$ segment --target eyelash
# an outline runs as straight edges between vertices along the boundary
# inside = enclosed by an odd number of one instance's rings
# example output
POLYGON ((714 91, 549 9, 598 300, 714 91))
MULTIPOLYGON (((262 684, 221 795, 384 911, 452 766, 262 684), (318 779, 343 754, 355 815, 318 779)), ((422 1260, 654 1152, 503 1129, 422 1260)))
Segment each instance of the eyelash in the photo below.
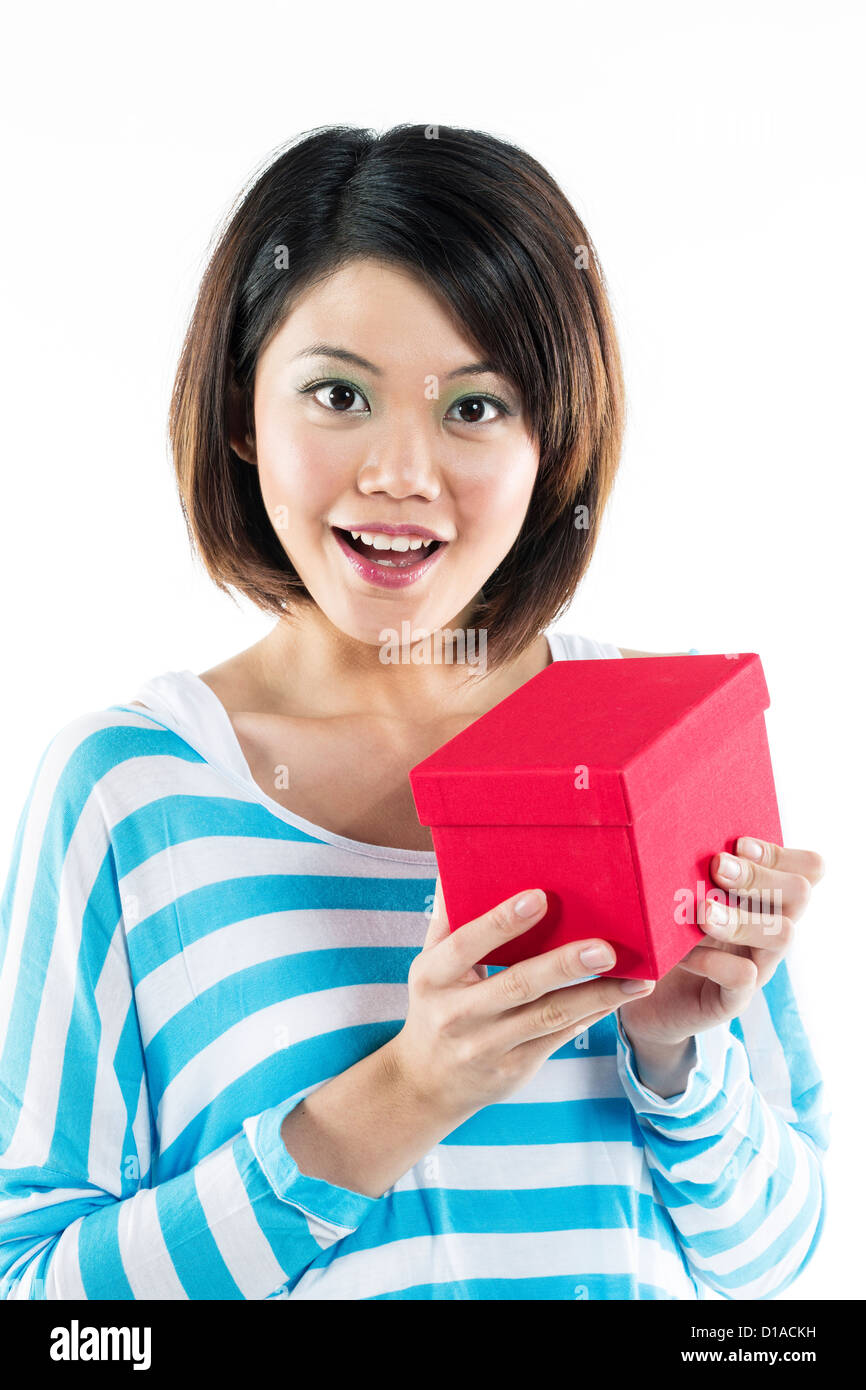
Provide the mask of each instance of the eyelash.
MULTIPOLYGON (((355 392, 366 400, 364 392, 353 383, 346 380, 328 378, 330 379, 315 379, 307 382, 298 387, 299 394, 310 394, 324 386, 340 385, 355 392)), ((490 402, 498 408, 504 416, 510 416, 514 413, 503 400, 489 393, 475 393, 460 398, 451 405, 450 410, 467 400, 480 400, 490 402)), ((330 411, 335 414, 349 414, 353 412, 330 411)), ((465 421, 459 421, 459 423, 472 426, 472 422, 465 421)), ((477 423, 490 424, 494 421, 483 421, 477 423)))

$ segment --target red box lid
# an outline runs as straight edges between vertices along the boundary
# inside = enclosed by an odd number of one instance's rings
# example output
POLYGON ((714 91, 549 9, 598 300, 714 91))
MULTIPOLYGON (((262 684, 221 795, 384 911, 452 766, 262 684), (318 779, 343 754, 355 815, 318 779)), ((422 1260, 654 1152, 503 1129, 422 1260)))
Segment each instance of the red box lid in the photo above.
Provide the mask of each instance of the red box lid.
POLYGON ((630 825, 678 776, 683 762, 701 756, 702 749, 718 745, 771 703, 758 654, 742 653, 555 661, 409 771, 410 782, 420 823, 428 825, 529 824, 630 825))

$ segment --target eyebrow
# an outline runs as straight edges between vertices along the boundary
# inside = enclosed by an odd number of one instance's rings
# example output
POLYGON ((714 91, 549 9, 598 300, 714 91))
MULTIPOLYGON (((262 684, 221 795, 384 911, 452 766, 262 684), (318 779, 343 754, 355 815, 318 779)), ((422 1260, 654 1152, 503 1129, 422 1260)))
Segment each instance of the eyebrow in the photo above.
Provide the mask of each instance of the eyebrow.
MULTIPOLYGON (((321 356, 338 359, 361 367, 377 376, 382 376, 382 369, 357 354, 334 345, 319 342, 311 345, 296 355, 294 361, 304 357, 321 356)), ((468 364, 447 374, 445 379, 449 380, 459 376, 489 374, 502 375, 492 363, 483 361, 468 364)))

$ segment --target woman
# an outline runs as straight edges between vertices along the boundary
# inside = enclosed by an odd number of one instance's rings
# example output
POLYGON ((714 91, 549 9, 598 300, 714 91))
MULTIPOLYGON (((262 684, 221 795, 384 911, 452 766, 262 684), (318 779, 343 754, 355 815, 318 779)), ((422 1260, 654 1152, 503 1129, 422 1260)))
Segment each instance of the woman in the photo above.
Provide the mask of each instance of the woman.
POLYGON ((170 435, 188 533, 217 585, 244 593, 277 620, 265 639, 202 674, 173 670, 146 683, 133 700, 71 720, 47 746, 22 815, 3 902, 1 1284, 6 1298, 396 1298, 673 1299, 770 1297, 788 1287, 815 1250, 823 1222, 824 1090, 801 1025, 783 956, 822 865, 818 854, 746 842, 710 867, 722 888, 777 890, 784 906, 770 933, 737 908, 657 984, 604 978, 615 961, 602 940, 582 941, 503 971, 475 966, 502 935, 526 931, 546 910, 534 886, 450 934, 428 831, 415 815, 407 771, 553 660, 648 656, 549 630, 587 569, 620 455, 624 410, 620 362, 603 277, 586 230, 552 178, 523 151, 477 131, 401 126, 381 136, 343 127, 310 133, 266 167, 231 212, 204 276, 176 375, 170 435), (444 632, 480 634, 486 661, 387 660, 386 652, 444 632))

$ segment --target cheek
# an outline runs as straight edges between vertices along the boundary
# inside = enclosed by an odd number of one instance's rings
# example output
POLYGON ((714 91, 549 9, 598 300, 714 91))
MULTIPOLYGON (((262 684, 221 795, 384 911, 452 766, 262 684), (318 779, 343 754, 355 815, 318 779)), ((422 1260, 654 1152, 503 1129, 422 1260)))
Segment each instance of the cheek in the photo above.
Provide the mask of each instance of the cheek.
POLYGON ((502 454, 494 465, 474 474, 463 473, 454 483, 454 495, 459 518, 458 525, 465 535, 471 535, 481 545, 493 550, 500 549, 505 541, 510 545, 519 532, 531 498, 538 467, 537 456, 526 450, 502 454))
POLYGON ((260 489, 268 513, 272 518, 277 508, 285 508, 290 520, 290 530, 298 530, 305 520, 319 523, 333 505, 334 496, 340 491, 345 469, 333 448, 314 432, 310 435, 292 435, 283 428, 269 431, 266 425, 257 435, 257 449, 260 489))

